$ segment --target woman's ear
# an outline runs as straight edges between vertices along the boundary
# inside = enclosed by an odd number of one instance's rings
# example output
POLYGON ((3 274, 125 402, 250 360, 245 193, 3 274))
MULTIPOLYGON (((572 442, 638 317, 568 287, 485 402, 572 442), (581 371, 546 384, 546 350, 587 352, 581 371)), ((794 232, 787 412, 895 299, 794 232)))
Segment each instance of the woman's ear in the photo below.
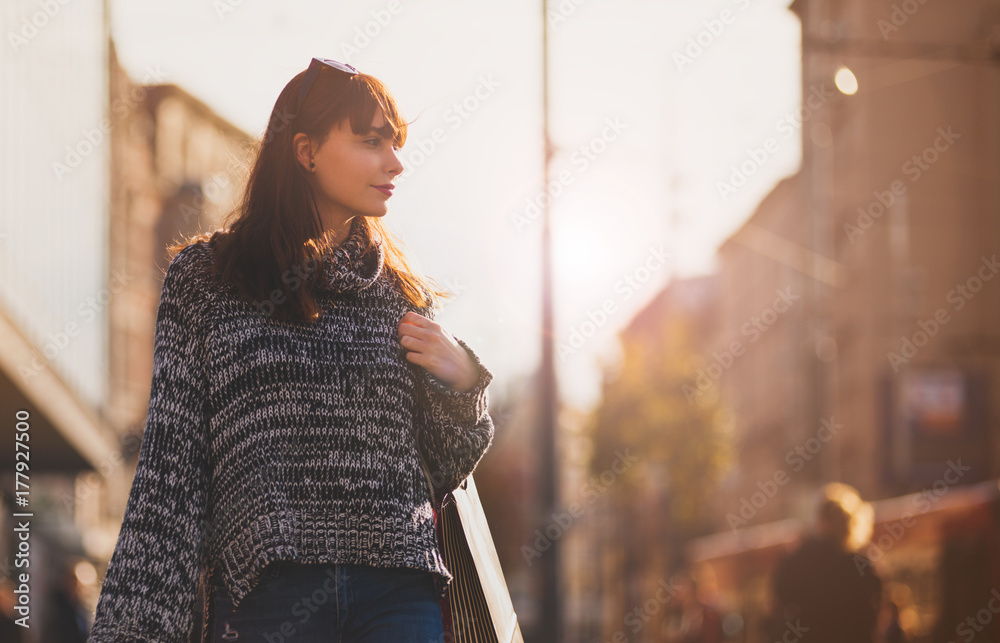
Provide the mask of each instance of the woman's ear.
POLYGON ((293 140, 293 151, 297 162, 308 172, 314 171, 310 167, 313 160, 313 155, 312 142, 309 136, 303 132, 295 133, 293 140))

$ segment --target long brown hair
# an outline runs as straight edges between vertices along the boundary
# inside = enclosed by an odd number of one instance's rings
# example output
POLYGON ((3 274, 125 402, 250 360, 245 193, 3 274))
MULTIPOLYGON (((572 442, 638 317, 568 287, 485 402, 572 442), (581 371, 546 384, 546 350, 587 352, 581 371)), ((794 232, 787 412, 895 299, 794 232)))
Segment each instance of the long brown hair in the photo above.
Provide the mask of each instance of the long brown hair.
MULTIPOLYGON (((296 133, 303 132, 322 143, 334 125, 347 117, 354 134, 368 133, 377 108, 381 110, 396 147, 404 146, 408 129, 388 88, 375 77, 360 73, 346 78, 332 72, 318 74, 299 112, 295 114, 297 94, 306 70, 291 79, 277 98, 263 138, 251 149, 254 158, 240 204, 226 217, 221 230, 194 235, 168 249, 169 259, 191 243, 206 242, 213 245, 215 278, 233 284, 240 296, 251 302, 270 300, 271 293, 284 287, 281 277, 300 267, 305 269, 319 265, 320 255, 330 250, 332 235, 323 229, 312 189, 300 164, 294 158, 292 141, 296 133)), ((437 303, 436 297, 450 297, 448 292, 429 285, 430 280, 415 275, 398 245, 377 217, 356 216, 367 243, 362 255, 372 251, 378 242, 385 252, 383 270, 404 298, 417 308, 437 303)), ((276 319, 315 322, 320 309, 310 286, 285 292, 287 300, 271 308, 270 314, 276 319)), ((311 270, 305 283, 329 285, 324 270, 311 270)))

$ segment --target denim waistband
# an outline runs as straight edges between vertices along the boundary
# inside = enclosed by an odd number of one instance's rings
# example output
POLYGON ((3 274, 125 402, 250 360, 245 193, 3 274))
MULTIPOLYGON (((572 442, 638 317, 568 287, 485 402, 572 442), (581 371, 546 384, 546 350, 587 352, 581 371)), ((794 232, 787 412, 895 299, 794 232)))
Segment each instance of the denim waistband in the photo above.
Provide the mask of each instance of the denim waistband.
MULTIPOLYGON (((277 577, 285 565, 287 561, 281 560, 270 561, 261 574, 261 578, 277 577)), ((210 582, 213 586, 220 587, 224 586, 221 567, 215 566, 210 577, 210 582)))

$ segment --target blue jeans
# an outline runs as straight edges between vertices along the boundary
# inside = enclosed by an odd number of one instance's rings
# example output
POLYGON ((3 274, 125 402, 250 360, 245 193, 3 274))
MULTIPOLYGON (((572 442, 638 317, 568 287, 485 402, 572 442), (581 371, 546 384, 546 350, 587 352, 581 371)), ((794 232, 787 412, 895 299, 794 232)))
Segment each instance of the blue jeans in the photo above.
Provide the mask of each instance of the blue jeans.
POLYGON ((212 612, 207 626, 212 643, 405 643, 441 643, 443 639, 442 615, 432 572, 402 568, 387 568, 342 564, 306 564, 278 560, 267 566, 259 582, 235 610, 220 579, 213 577, 210 582, 212 612))

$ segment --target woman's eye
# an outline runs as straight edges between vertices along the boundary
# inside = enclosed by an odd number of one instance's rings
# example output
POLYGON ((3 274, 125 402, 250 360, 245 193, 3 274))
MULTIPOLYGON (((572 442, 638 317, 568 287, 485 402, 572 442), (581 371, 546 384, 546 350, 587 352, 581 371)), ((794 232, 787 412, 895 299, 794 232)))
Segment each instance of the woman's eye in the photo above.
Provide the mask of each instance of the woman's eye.
POLYGON ((378 147, 380 140, 376 138, 374 139, 369 139, 364 142, 369 143, 371 143, 378 147))

